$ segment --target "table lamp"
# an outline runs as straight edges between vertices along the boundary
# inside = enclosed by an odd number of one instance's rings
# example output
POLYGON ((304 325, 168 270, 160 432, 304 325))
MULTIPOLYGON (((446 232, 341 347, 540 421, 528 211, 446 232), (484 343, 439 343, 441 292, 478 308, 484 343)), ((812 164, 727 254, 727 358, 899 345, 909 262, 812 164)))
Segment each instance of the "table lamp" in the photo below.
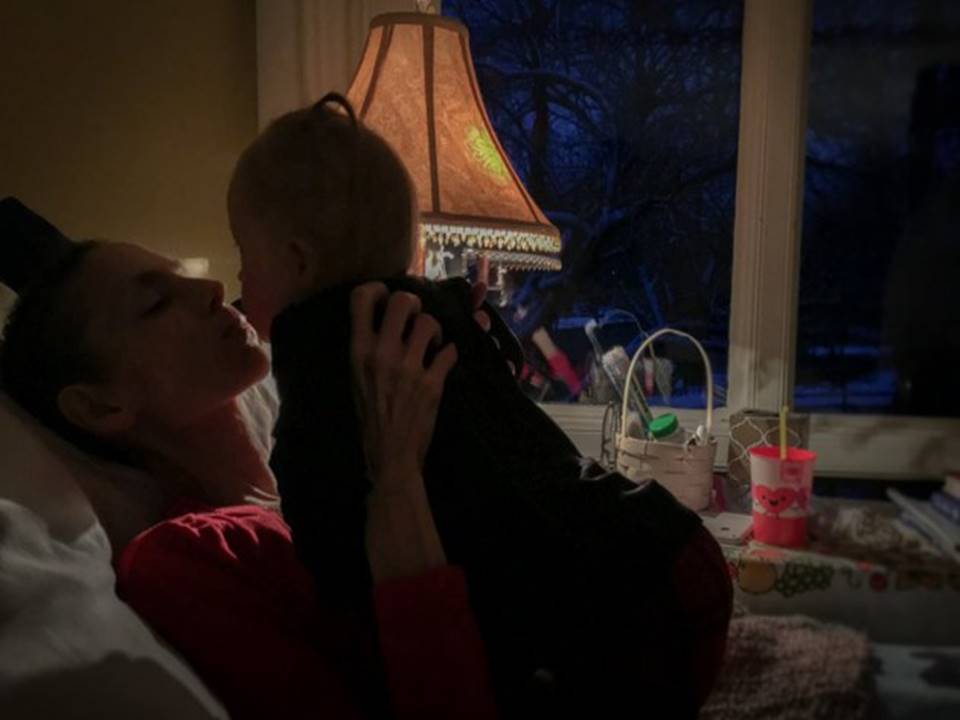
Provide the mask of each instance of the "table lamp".
POLYGON ((347 94, 361 122, 384 137, 404 160, 416 187, 421 219, 420 238, 423 267, 413 268, 431 277, 444 277, 447 257, 463 270, 467 262, 476 262, 478 280, 490 283, 490 270, 560 270, 561 237, 522 184, 498 140, 483 105, 468 45, 468 31, 462 23, 430 13, 383 13, 372 20, 362 56, 347 94))

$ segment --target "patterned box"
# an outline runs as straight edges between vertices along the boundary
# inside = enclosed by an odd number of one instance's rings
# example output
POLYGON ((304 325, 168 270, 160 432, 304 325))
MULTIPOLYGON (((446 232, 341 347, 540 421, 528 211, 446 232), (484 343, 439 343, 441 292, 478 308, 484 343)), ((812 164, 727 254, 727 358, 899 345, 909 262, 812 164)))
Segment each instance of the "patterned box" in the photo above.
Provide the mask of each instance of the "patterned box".
MULTIPOLYGON (((736 412, 730 417, 730 434, 728 454, 728 472, 723 486, 725 509, 731 512, 751 513, 752 505, 750 494, 750 464, 749 449, 759 445, 778 445, 779 418, 776 412, 749 409, 736 412)), ((808 449, 809 441, 809 414, 789 413, 787 422, 788 446, 808 449)))

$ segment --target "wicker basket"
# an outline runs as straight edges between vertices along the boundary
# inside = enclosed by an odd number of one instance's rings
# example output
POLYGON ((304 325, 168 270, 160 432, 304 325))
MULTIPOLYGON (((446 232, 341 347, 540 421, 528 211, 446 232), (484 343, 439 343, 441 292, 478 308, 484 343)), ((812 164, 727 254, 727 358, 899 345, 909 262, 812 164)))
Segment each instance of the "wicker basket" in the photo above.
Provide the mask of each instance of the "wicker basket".
POLYGON ((635 482, 654 479, 666 488, 682 503, 694 511, 704 510, 710 505, 713 486, 713 471, 717 445, 711 433, 713 418, 713 380, 711 363, 701 344, 691 335, 666 327, 650 335, 638 349, 632 358, 624 385, 619 424, 616 436, 616 469, 635 482), (688 340, 697 348, 704 364, 706 375, 706 415, 704 427, 706 432, 707 443, 688 442, 682 443, 635 438, 627 435, 630 393, 634 385, 632 379, 643 355, 653 342, 665 335, 673 335, 688 340))

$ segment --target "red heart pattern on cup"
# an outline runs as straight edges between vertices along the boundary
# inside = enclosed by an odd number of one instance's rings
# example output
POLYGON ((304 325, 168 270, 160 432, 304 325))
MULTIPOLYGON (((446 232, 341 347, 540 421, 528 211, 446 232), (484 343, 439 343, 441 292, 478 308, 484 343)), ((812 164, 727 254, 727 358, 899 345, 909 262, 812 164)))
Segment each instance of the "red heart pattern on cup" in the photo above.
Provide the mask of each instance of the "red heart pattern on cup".
POLYGON ((778 515, 788 509, 796 502, 801 501, 801 507, 806 504, 806 493, 803 493, 803 498, 794 488, 782 488, 776 489, 761 485, 756 485, 753 489, 753 496, 767 512, 773 515, 778 515))

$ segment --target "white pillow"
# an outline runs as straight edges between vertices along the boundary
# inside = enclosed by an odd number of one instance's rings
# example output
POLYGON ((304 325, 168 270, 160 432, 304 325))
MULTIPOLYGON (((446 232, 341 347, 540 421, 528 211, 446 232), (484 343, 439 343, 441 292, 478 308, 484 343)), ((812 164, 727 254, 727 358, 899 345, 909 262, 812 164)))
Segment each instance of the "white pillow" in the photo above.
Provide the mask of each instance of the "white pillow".
POLYGON ((58 539, 68 542, 87 529, 96 519, 92 507, 77 482, 78 474, 89 471, 89 462, 80 454, 42 428, 9 398, 0 391, 0 497, 17 503, 35 512, 58 539))
MULTIPOLYGON (((278 416, 280 403, 276 383, 272 375, 268 373, 266 377, 248 389, 237 398, 241 413, 250 429, 252 438, 262 452, 264 459, 268 459, 273 447, 273 429, 278 416)), ((270 356, 270 344, 263 344, 264 349, 270 356)))
POLYGON ((116 595, 109 541, 79 485, 85 472, 109 473, 116 485, 136 489, 137 473, 127 469, 102 466, 50 435, 4 396, 0 394, 0 704, 5 706, 4 718, 36 716, 58 707, 71 717, 82 717, 77 708, 93 702, 100 716, 115 714, 136 701, 141 718, 147 708, 174 710, 189 717, 228 717, 223 709, 184 662, 157 641, 146 625, 116 595), (137 687, 140 698, 133 698, 129 692, 105 691, 121 678, 125 688, 137 687), (67 707, 82 697, 83 703, 67 707))
POLYGON ((183 661, 158 642, 140 618, 114 595, 115 577, 110 561, 110 546, 103 528, 96 521, 68 544, 52 538, 44 521, 28 508, 0 498, 0 698, 5 718, 49 716, 120 716, 136 709, 136 717, 163 717, 175 709, 180 718, 227 718, 226 712, 183 661), (120 693, 115 687, 122 677, 120 693))

